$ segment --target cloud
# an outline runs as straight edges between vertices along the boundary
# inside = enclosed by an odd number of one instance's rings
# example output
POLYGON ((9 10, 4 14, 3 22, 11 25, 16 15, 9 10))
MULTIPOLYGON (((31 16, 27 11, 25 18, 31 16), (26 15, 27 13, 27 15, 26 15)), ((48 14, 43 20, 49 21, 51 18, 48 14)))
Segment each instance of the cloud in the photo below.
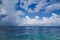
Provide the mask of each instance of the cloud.
POLYGON ((18 2, 18 0, 2 0, 4 4, 9 4, 10 2, 10 4, 14 3, 14 4, 18 2))
POLYGON ((22 11, 18 11, 17 10, 16 15, 20 16, 24 16, 26 14, 22 11))
POLYGON ((4 22, 6 24, 5 22, 8 20, 8 16, 4 17, 1 16, 2 15, 7 15, 6 12, 7 11, 3 8, 0 9, 0 19, 1 19, 0 22, 0 26, 3 26, 4 22))
POLYGON ((3 9, 6 9, 4 10, 3 10, 2 15, 6 10, 7 17, 2 18, 2 20, 0 20, 0 26, 2 23, 2 27, 4 23, 7 25, 12 25, 12 27, 14 23, 16 26, 16 21, 17 17, 15 8, 15 4, 19 1, 17 0, 2 0, 3 4, 4 4, 3 9))
POLYGON ((46 4, 47 6, 46 0, 29 0, 27 1, 21 1, 25 4, 22 6, 23 5, 19 5, 24 9, 30 13, 32 13, 39 12, 46 4), (36 8, 33 10, 27 7, 32 4, 36 4, 37 2, 36 8))
POLYGON ((60 15, 58 15, 54 13, 52 13, 52 16, 50 18, 44 17, 41 19, 39 19, 39 16, 35 16, 35 17, 36 18, 32 19, 28 16, 27 16, 23 19, 21 24, 23 25, 21 26, 26 26, 27 25, 32 26, 30 25, 34 26, 32 25, 37 26, 60 26, 60 15))
POLYGON ((6 10, 3 8, 1 8, 0 11, 0 16, 1 14, 5 15, 6 14, 6 10))
POLYGON ((43 3, 47 1, 45 0, 28 0, 28 3, 29 5, 35 3, 41 3, 39 2, 43 3))
POLYGON ((48 13, 52 11, 60 9, 60 3, 54 3, 56 4, 52 4, 48 6, 45 8, 47 10, 44 12, 48 13))
POLYGON ((35 9, 34 10, 28 9, 28 12, 32 13, 39 12, 43 7, 47 5, 47 3, 46 2, 42 0, 43 1, 41 1, 37 4, 35 9))

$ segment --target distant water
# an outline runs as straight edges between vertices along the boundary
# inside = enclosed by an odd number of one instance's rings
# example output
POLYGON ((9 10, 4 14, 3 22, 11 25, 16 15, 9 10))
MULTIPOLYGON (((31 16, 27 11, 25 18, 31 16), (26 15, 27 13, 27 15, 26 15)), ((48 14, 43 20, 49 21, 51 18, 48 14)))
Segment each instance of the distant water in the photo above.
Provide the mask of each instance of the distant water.
POLYGON ((6 27, 0 27, 0 40, 60 40, 60 27, 58 26, 6 26, 8 27, 4 26, 6 27))

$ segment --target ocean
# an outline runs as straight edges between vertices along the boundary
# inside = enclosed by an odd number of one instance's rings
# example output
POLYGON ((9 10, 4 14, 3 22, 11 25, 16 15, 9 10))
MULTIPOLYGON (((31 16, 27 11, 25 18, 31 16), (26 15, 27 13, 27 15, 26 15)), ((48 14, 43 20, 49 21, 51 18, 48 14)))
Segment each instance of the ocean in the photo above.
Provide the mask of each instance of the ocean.
POLYGON ((0 40, 60 40, 60 27, 58 26, 3 26, 5 27, 0 27, 0 40))

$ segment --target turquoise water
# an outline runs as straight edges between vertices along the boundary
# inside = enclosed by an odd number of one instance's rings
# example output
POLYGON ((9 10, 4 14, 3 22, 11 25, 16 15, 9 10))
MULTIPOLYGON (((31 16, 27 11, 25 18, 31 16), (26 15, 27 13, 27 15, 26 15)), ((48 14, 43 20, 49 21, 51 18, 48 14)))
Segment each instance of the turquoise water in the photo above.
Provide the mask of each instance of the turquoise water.
POLYGON ((25 34, 17 36, 11 35, 3 37, 5 38, 0 38, 0 40, 60 40, 60 34, 54 34, 56 35, 52 34, 48 34, 50 35, 44 34, 34 34, 28 35, 26 34, 24 35, 25 34))
POLYGON ((0 27, 0 40, 60 40, 60 27, 0 27), (27 32, 27 30, 28 30, 28 31, 27 32))

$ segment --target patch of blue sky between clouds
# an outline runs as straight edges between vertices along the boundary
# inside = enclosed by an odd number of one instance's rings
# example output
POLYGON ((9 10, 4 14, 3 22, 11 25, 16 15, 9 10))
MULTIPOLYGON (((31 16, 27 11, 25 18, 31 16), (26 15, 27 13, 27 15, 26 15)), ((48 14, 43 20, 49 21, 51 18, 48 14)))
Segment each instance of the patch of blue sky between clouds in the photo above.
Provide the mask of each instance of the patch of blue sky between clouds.
MULTIPOLYGON (((34 25, 34 26, 60 26, 59 24, 60 24, 60 21, 59 20, 60 20, 60 1, 59 0, 13 0, 13 1, 12 0, 3 0, 3 4, 0 6, 0 11, 2 9, 4 10, 1 12, 0 13, 2 13, 2 15, 7 15, 7 17, 5 17, 0 20, 0 25, 2 25, 5 24, 6 26, 27 26, 28 25, 28 26, 33 26, 34 25)), ((1 15, 1 14, 0 15, 1 15)))

